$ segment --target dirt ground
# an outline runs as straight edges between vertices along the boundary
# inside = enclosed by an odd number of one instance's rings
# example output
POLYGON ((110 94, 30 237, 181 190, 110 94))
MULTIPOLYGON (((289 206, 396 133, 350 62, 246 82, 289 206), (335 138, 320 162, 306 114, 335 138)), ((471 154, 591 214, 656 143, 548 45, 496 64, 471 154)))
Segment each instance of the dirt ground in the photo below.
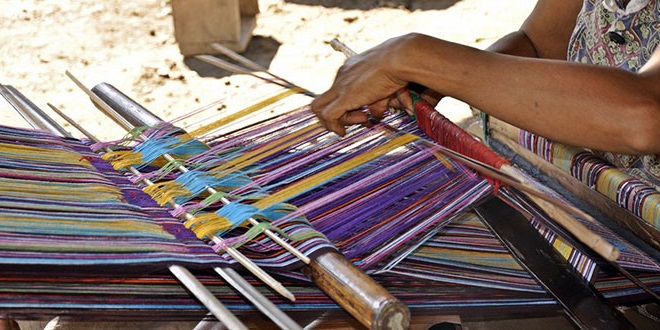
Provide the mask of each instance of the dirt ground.
MULTIPOLYGON (((240 107, 261 96, 254 79, 243 75, 232 75, 181 55, 175 39, 170 1, 160 0, 120 1, 100 0, 0 0, 0 84, 13 86, 53 116, 46 103, 52 103, 102 139, 120 138, 124 131, 113 124, 93 108, 87 98, 64 74, 67 69, 89 87, 104 82, 112 84, 164 119, 170 119, 216 100, 227 100, 217 108, 240 107)), ((337 69, 344 60, 344 56, 332 50, 328 43, 333 38, 337 37, 359 53, 391 37, 411 32, 419 32, 482 48, 486 47, 497 38, 517 28, 534 4, 535 0, 416 0, 400 1, 376 0, 350 1, 328 0, 260 0, 257 26, 245 55, 280 75, 315 92, 321 92, 330 85, 337 69)), ((4 100, 0 100, 0 121, 4 124, 27 127, 26 123, 4 100)), ((448 101, 442 112, 459 119, 466 114, 462 106, 448 101)), ((76 136, 82 136, 68 125, 64 124, 76 136)))

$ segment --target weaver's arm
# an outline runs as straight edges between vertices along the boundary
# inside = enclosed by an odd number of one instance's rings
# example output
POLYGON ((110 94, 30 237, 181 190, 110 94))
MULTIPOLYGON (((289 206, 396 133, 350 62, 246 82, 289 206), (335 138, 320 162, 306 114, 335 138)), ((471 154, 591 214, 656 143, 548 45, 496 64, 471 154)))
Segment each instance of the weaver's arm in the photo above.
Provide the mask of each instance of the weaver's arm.
POLYGON ((650 62, 637 74, 612 68, 564 62, 566 47, 579 7, 579 1, 567 0, 541 0, 520 31, 505 37, 488 51, 484 51, 418 34, 412 34, 390 40, 368 51, 347 60, 339 71, 332 87, 313 102, 312 107, 327 128, 341 135, 345 133, 344 126, 364 122, 368 119, 361 112, 351 111, 367 104, 376 115, 384 112, 389 105, 397 104, 396 95, 405 93, 407 84, 412 82, 426 86, 442 94, 459 99, 516 126, 560 142, 602 150, 627 153, 660 153, 660 50, 656 50, 650 62))

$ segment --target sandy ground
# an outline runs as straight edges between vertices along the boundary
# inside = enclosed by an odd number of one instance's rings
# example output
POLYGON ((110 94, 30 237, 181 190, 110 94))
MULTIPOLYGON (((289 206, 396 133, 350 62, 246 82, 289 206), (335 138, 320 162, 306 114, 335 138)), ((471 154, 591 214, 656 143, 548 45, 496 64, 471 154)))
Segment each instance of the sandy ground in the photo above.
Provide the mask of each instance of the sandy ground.
MULTIPOLYGON (((93 108, 87 98, 63 73, 68 70, 90 87, 103 81, 112 84, 164 119, 170 119, 216 100, 223 99, 222 109, 242 107, 261 96, 254 79, 239 75, 231 75, 182 56, 175 39, 170 2, 162 0, 118 1, 102 0, 0 0, 0 84, 12 85, 43 109, 52 114, 46 103, 52 103, 102 139, 121 138, 123 132, 93 108)), ((274 72, 315 92, 323 92, 330 84, 337 69, 344 60, 344 56, 332 50, 328 43, 333 38, 339 38, 359 53, 391 37, 411 32, 419 32, 482 48, 486 47, 497 38, 517 28, 533 6, 535 0, 465 0, 353 1, 259 0, 260 12, 250 45, 244 54, 274 72), (382 5, 388 3, 408 3, 408 7, 393 8, 382 5)), ((0 100, 0 123, 27 128, 26 123, 4 100, 0 100)), ((446 100, 443 110, 450 118, 460 119, 466 115, 465 107, 446 100)), ((68 125, 64 124, 76 137, 81 135, 68 125)))

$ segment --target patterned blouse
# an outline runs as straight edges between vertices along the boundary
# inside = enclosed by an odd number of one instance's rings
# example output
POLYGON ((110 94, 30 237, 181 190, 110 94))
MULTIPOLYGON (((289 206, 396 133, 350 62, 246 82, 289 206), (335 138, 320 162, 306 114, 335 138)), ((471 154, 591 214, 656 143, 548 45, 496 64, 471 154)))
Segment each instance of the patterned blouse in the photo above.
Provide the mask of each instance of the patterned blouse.
MULTIPOLYGON (((621 0, 583 0, 583 7, 578 16, 576 26, 570 41, 568 51, 568 60, 578 62, 616 67, 630 71, 637 72, 651 57, 653 53, 660 43, 660 0, 630 0, 626 7, 621 0)), ((660 190, 660 154, 643 156, 616 154, 605 152, 596 152, 602 157, 631 175, 650 183, 660 190)))

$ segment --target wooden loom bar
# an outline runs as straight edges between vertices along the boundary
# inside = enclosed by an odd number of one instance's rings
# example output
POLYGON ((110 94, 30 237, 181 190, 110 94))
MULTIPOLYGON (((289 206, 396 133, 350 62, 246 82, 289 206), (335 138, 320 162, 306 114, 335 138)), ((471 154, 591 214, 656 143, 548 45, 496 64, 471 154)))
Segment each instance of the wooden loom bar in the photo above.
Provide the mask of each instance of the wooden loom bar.
POLYGON ((507 124, 490 116, 488 126, 490 138, 494 139, 507 147, 557 182, 563 189, 579 198, 590 206, 603 214, 607 215, 620 226, 626 228, 647 243, 653 247, 656 251, 660 250, 660 232, 648 224, 642 222, 634 215, 625 209, 617 205, 611 200, 602 194, 591 189, 577 179, 561 170, 557 167, 542 159, 532 152, 524 148, 516 142, 518 130, 507 124))
MULTIPOLYGON (((407 307, 367 275, 347 261, 339 252, 327 252, 306 263, 303 272, 311 278, 319 288, 332 298, 362 324, 371 329, 407 329, 410 323, 410 313, 407 307)), ((139 121, 139 117, 145 115, 147 119, 152 114, 127 96, 115 89, 111 90, 106 85, 102 88, 93 87, 94 92, 101 98, 105 98, 111 95, 114 100, 109 103, 119 107, 114 110, 121 114, 139 108, 145 110, 131 114, 139 121)), ((146 124, 146 120, 141 123, 146 124)))

